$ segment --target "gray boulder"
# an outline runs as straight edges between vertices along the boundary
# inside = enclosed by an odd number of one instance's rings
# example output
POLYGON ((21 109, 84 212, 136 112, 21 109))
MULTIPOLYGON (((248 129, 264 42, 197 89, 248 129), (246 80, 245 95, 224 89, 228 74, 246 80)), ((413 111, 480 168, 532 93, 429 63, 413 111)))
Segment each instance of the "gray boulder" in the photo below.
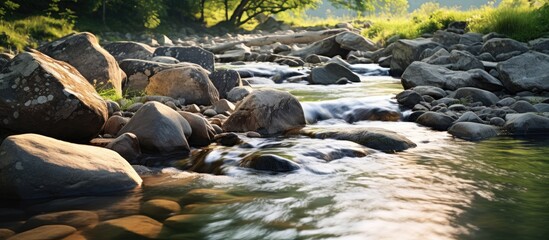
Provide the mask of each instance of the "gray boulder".
POLYGON ((455 90, 464 87, 473 87, 493 91, 501 90, 503 86, 501 82, 482 69, 474 69, 467 71, 453 71, 441 66, 432 65, 422 62, 413 62, 406 70, 402 76, 401 81, 404 88, 407 89, 419 86, 433 86, 448 90, 455 90))
POLYGON ((347 129, 325 130, 314 131, 308 130, 303 131, 302 133, 313 138, 325 139, 329 138, 330 139, 345 140, 354 142, 370 148, 386 152, 400 152, 417 146, 415 143, 403 136, 395 132, 380 128, 356 128, 354 129, 347 129))
POLYGON ((157 73, 149 78, 149 82, 144 92, 149 95, 159 95, 171 97, 175 99, 184 98, 186 104, 210 105, 219 100, 219 93, 208 77, 208 72, 198 65, 192 64, 179 64, 179 67, 164 70, 157 73))
POLYGON ((415 91, 410 90, 406 90, 396 95, 397 102, 402 105, 408 108, 413 108, 415 105, 420 103, 423 99, 421 95, 415 91))
POLYGON ((486 52, 489 53, 497 59, 499 54, 505 54, 513 52, 517 52, 524 53, 529 50, 526 44, 517 41, 509 38, 492 38, 484 43, 481 50, 482 53, 486 52))
POLYGON ((217 90, 220 98, 226 99, 228 92, 235 87, 241 87, 242 85, 241 77, 237 71, 230 69, 219 69, 208 75, 211 81, 217 90))
POLYGON ((63 61, 73 66, 92 84, 94 84, 97 89, 112 88, 120 95, 122 94, 122 83, 126 80, 126 75, 120 68, 115 58, 108 52, 100 46, 97 39, 93 34, 86 32, 82 32, 69 35, 55 41, 43 45, 38 48, 39 51, 57 60, 63 61))
POLYGON ((540 39, 536 39, 529 42, 530 47, 531 45, 531 50, 536 51, 547 54, 549 54, 549 38, 538 38, 540 39))
POLYGON ((322 85, 334 84, 340 79, 345 78, 352 82, 360 82, 360 78, 349 69, 339 64, 335 63, 329 63, 321 67, 317 67, 312 69, 310 75, 308 79, 310 83, 315 84, 324 84, 322 85))
POLYGON ((435 130, 441 131, 445 131, 453 124, 454 120, 454 119, 444 114, 436 112, 426 112, 420 116, 416 119, 416 123, 429 127, 435 130))
POLYGON ((254 131, 264 135, 271 135, 283 133, 290 131, 299 129, 305 126, 305 119, 302 107, 298 100, 294 96, 289 93, 277 90, 256 90, 243 99, 238 105, 234 113, 223 123, 223 128, 227 131, 241 132, 254 131))
POLYGON ((105 50, 106 50, 119 62, 126 59, 133 59, 150 60, 152 57, 154 52, 154 48, 142 43, 127 41, 121 41, 117 42, 113 42, 103 46, 105 50))
POLYGON ((470 141, 478 141, 486 139, 497 136, 498 134, 497 128, 493 126, 479 123, 469 122, 460 122, 453 125, 448 129, 448 133, 458 138, 464 139, 470 141))
POLYGON ((141 150, 139 140, 136 135, 132 133, 127 132, 122 134, 112 141, 108 143, 105 147, 112 150, 116 152, 130 163, 134 163, 137 158, 141 155, 141 150))
POLYGON ((382 107, 375 107, 371 108, 357 108, 350 111, 346 113, 343 117, 343 119, 350 123, 367 120, 372 121, 399 121, 401 117, 400 112, 388 108, 382 107))
POLYGON ((204 118, 196 114, 188 112, 179 111, 178 113, 185 118, 190 125, 192 132, 188 139, 189 145, 195 147, 201 147, 208 146, 213 140, 215 136, 215 130, 209 122, 204 118))
POLYGON ((430 86, 417 86, 411 89, 412 90, 416 92, 423 96, 425 95, 430 96, 435 99, 438 99, 443 98, 447 96, 447 93, 442 89, 438 87, 430 86))
POLYGON ((373 42, 365 38, 359 34, 352 32, 344 32, 337 35, 336 34, 335 41, 339 44, 341 48, 350 50, 359 51, 373 51, 377 50, 377 48, 373 42))
POLYGON ((509 107, 518 113, 537 112, 537 110, 533 105, 528 102, 523 100, 519 100, 511 105, 509 107))
POLYGON ((480 123, 484 123, 474 112, 468 111, 467 111, 457 119, 454 123, 463 122, 471 122, 480 123))
POLYGON ((3 198, 18 198, 22 199, 53 198, 71 196, 94 195, 104 193, 129 190, 141 184, 142 180, 130 165, 122 157, 112 150, 91 146, 74 144, 35 134, 13 135, 4 140, 0 148, 2 155, 2 162, 0 166, 0 190, 3 198))
POLYGON ((246 157, 241 160, 239 166, 242 167, 249 168, 262 171, 281 172, 290 172, 298 170, 301 168, 300 165, 288 159, 272 154, 253 154, 246 157))
POLYGON ((500 100, 496 95, 491 92, 484 90, 476 88, 470 87, 464 87, 456 90, 453 97, 457 99, 465 99, 469 101, 471 102, 469 103, 477 102, 481 102, 485 106, 491 106, 496 104, 500 100))
MULTIPOLYGON (((439 54, 435 53, 435 55, 421 61, 431 64, 443 66, 451 70, 460 70, 465 71, 473 69, 484 69, 483 63, 470 53, 466 51, 453 50, 451 53, 445 54, 439 54)), ((438 52, 445 52, 447 50, 442 49, 438 52)))
POLYGON ((432 40, 434 42, 440 43, 442 45, 446 47, 450 47, 451 46, 459 43, 461 39, 461 35, 456 33, 450 32, 449 31, 437 30, 434 34, 432 40))
POLYGON ((391 71, 391 75, 395 76, 399 76, 403 74, 406 69, 415 61, 421 60, 420 57, 423 51, 430 48, 436 48, 439 44, 429 39, 418 39, 416 40, 400 40, 395 43, 393 49, 392 53, 392 57, 390 67, 391 71))
POLYGON ((549 112, 549 103, 537 103, 539 104, 535 104, 534 107, 536 108, 537 112, 549 112))
POLYGON ((524 135, 549 134, 549 118, 545 117, 532 113, 524 113, 520 114, 506 114, 506 123, 502 128, 509 133, 515 135, 524 135))
POLYGON ((524 91, 538 92, 545 91, 549 91, 549 70, 549 55, 536 52, 529 52, 512 58, 504 62, 497 63, 497 69, 500 75, 501 81, 506 89, 513 93, 524 91))
POLYGON ((482 44, 483 38, 482 40, 483 35, 479 33, 466 33, 462 35, 461 36, 459 43, 464 45, 471 46, 475 45, 482 44))
POLYGON ((237 102, 243 99, 250 94, 253 90, 251 87, 247 86, 242 86, 240 87, 235 87, 230 90, 227 94, 227 100, 231 101, 232 102, 237 102))
POLYGON ((342 48, 336 40, 337 35, 335 36, 329 37, 322 40, 316 42, 300 49, 295 50, 290 53, 291 56, 296 56, 302 59, 306 59, 310 55, 319 55, 329 57, 333 57, 338 55, 341 56, 346 56, 349 54, 350 50, 342 48))
POLYGON ((214 54, 202 48, 198 47, 190 46, 192 47, 161 47, 156 49, 153 56, 168 56, 173 57, 177 59, 181 62, 187 62, 197 64, 210 72, 214 72, 215 68, 214 54))
POLYGON ((3 134, 36 133, 64 140, 82 142, 88 141, 98 134, 106 121, 108 114, 106 103, 97 93, 91 84, 72 66, 64 62, 58 61, 36 51, 18 54, 0 73, 0 129, 3 134))
POLYGON ((188 121, 176 111, 158 102, 151 101, 146 103, 140 108, 126 125, 120 130, 119 135, 126 133, 132 133, 136 135, 139 141, 142 151, 149 153, 165 153, 189 151, 190 149, 186 138, 192 135, 192 129, 188 121))

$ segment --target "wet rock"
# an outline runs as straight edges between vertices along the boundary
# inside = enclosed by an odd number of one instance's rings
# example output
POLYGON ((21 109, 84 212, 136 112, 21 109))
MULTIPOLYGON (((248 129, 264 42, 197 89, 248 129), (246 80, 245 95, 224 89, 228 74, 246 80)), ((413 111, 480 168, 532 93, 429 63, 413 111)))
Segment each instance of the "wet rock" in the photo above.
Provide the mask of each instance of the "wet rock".
POLYGON ((119 131, 128 123, 130 119, 128 118, 123 117, 115 115, 115 116, 110 117, 105 124, 103 129, 103 133, 105 134, 109 134, 113 136, 116 136, 119 131))
POLYGON ((53 240, 62 239, 78 231, 74 227, 63 225, 46 225, 34 229, 17 234, 9 238, 11 240, 30 240, 34 239, 39 240, 37 239, 44 240, 53 240))
POLYGON ((474 112, 469 111, 467 112, 466 112, 455 121, 454 123, 463 122, 471 122, 480 123, 484 123, 484 121, 477 116, 474 112))
POLYGON ((545 117, 532 113, 524 113, 520 114, 506 114, 506 123, 502 128, 509 133, 515 135, 528 135, 545 134, 549 133, 549 118, 545 117))
POLYGON ((418 93, 414 91, 410 90, 406 90, 396 95, 396 100, 397 98, 398 103, 408 108, 412 108, 417 104, 418 104, 423 100, 422 96, 418 93))
POLYGON ((423 96, 423 95, 427 95, 433 97, 434 99, 438 99, 443 98, 447 96, 447 93, 442 89, 437 87, 429 86, 417 86, 411 89, 412 90, 418 93, 423 96))
POLYGON ((133 59, 150 60, 152 57, 154 52, 154 48, 152 48, 148 45, 136 42, 126 41, 121 41, 117 42, 113 42, 105 45, 104 48, 106 50, 119 62, 126 59, 133 59))
POLYGON ((180 63, 180 61, 172 57, 164 56, 156 56, 152 58, 151 61, 162 63, 171 64, 175 64, 180 63))
POLYGON ((354 142, 370 148, 386 152, 396 152, 403 151, 410 148, 416 147, 416 144, 405 137, 395 132, 379 128, 357 128, 355 129, 320 130, 320 131, 305 132, 304 134, 315 138, 325 139, 327 138, 341 140, 346 140, 354 142))
POLYGON ((340 78, 345 78, 352 82, 360 82, 360 78, 349 69, 339 64, 335 63, 329 63, 321 67, 317 67, 312 69, 310 75, 308 79, 310 83, 315 84, 325 84, 323 85, 331 84, 335 84, 340 78))
POLYGON ((141 154, 141 150, 139 140, 136 135, 132 133, 126 132, 115 139, 106 145, 105 147, 112 150, 116 152, 130 163, 134 162, 141 154))
POLYGON ((513 93, 524 91, 530 91, 534 92, 549 91, 549 72, 546 70, 549 69, 549 55, 536 52, 529 52, 502 62, 498 63, 497 67, 498 73, 499 71, 501 81, 506 89, 513 93))
POLYGON ((217 143, 223 146, 234 146, 239 144, 243 142, 242 141, 238 135, 234 133, 220 133, 222 134, 217 134, 214 139, 217 143))
POLYGON ((210 105, 219 100, 219 93, 209 78, 207 72, 202 68, 196 65, 189 64, 187 65, 182 65, 176 68, 168 69, 159 72, 151 77, 145 91, 149 95, 159 95, 168 96, 176 99, 185 97, 186 103, 193 103, 201 105, 210 105))
POLYGON ((435 130, 441 131, 445 131, 451 126, 454 121, 452 118, 444 114, 436 112, 426 112, 417 118, 416 123, 420 124, 424 126, 429 127, 435 130))
POLYGON ((73 144, 34 134, 13 135, 4 140, 0 147, 3 163, 0 167, 0 188, 4 198, 17 198, 26 199, 69 196, 90 195, 131 189, 141 184, 142 180, 128 163, 116 153, 107 149, 90 146, 73 144))
POLYGON ((518 101, 509 106, 512 109, 518 113, 537 112, 538 112, 536 108, 533 105, 526 101, 522 100, 521 100, 519 101, 518 101))
POLYGON ((37 133, 64 140, 83 142, 90 140, 98 134, 107 119, 108 113, 106 104, 93 88, 75 68, 63 62, 55 60, 38 52, 25 52, 16 56, 0 73, 0 128, 2 132, 10 134, 25 133, 37 133))
POLYGON ((234 70, 228 69, 221 69, 215 71, 209 75, 210 80, 218 91, 220 98, 227 98, 229 93, 233 88, 242 86, 241 78, 238 72, 234 70))
POLYGON ((21 228, 22 231, 25 231, 46 225, 65 225, 73 227, 77 229, 88 228, 94 227, 98 222, 98 215, 95 213, 90 211, 76 210, 68 211, 50 213, 33 216, 26 221, 21 228))
POLYGON ((291 52, 290 55, 299 57, 303 59, 310 55, 319 55, 329 57, 333 57, 338 55, 341 56, 347 56, 350 50, 342 48, 336 40, 337 35, 335 36, 329 37, 319 41, 313 43, 305 47, 291 52))
POLYGON ((349 123, 353 123, 355 122, 367 120, 372 121, 399 121, 401 117, 399 112, 388 108, 378 107, 372 108, 360 108, 354 109, 343 116, 343 119, 349 123))
POLYGON ((440 45, 439 44, 429 39, 418 39, 416 40, 400 40, 395 43, 392 53, 392 57, 390 66, 391 70, 391 75, 396 76, 401 76, 404 72, 412 62, 420 60, 421 53, 426 49, 430 48, 434 48, 440 45))
POLYGON ((91 236, 100 236, 100 238, 105 240, 116 239, 157 239, 163 236, 167 235, 166 230, 163 231, 161 223, 151 218, 141 215, 133 215, 131 216, 109 220, 102 222, 95 227, 90 233, 91 236))
POLYGON ((153 56, 168 56, 173 57, 177 59, 181 62, 187 62, 197 64, 203 68, 213 73, 215 69, 214 64, 215 64, 214 59, 214 54, 199 47, 190 46, 192 47, 161 47, 156 49, 153 56))
POLYGON ((223 123, 223 128, 227 131, 242 132, 255 131, 263 135, 271 135, 283 133, 293 130, 297 130, 305 126, 305 120, 303 110, 301 105, 297 99, 289 93, 277 90, 256 90, 246 97, 237 107, 234 113, 223 123))
MULTIPOLYGON (((335 36, 335 41, 339 44, 341 48, 349 50, 362 51, 373 51, 377 50, 377 48, 373 42, 356 33, 352 32, 344 32, 335 36)), ((344 56, 346 55, 342 55, 340 56, 344 56)))
POLYGON ((262 137, 261 134, 258 133, 253 131, 250 131, 246 133, 246 137, 253 138, 260 138, 262 137))
POLYGON ((146 202, 141 206, 141 213, 148 216, 158 220, 163 220, 181 211, 181 207, 177 202, 169 200, 161 199, 154 199, 146 202))
POLYGON ((529 50, 526 44, 517 41, 509 38, 492 38, 484 43, 481 50, 482 53, 486 52, 497 58, 498 55, 517 51, 521 53, 525 53, 529 50))
POLYGON ((464 87, 456 90, 454 94, 454 98, 459 99, 466 99, 470 101, 471 102, 481 102, 485 106, 490 106, 494 105, 500 100, 496 95, 491 92, 484 90, 476 88, 468 87, 464 87))
POLYGON ((484 66, 480 60, 479 60, 469 52, 465 51, 454 50, 449 53, 442 49, 434 55, 426 59, 423 59, 422 61, 430 64, 443 66, 451 70, 460 70, 465 71, 473 69, 484 69, 484 66), (448 54, 437 54, 442 51, 448 54))
POLYGON ((473 87, 493 91, 501 90, 503 87, 502 83, 484 70, 474 69, 467 71, 453 71, 441 66, 432 65, 422 62, 414 62, 403 72, 401 81, 404 88, 407 89, 419 86, 432 86, 450 90, 455 90, 462 87, 473 87))
POLYGON ((55 59, 66 62, 76 68, 91 84, 95 84, 95 88, 114 88, 120 96, 122 93, 122 83, 126 79, 126 75, 120 68, 117 62, 113 56, 99 45, 97 38, 93 34, 86 32, 82 32, 69 35, 55 41, 43 45, 38 48, 39 51, 55 59))
POLYGON ((243 99, 250 94, 253 90, 251 87, 247 86, 244 86, 240 87, 235 87, 230 90, 227 94, 227 99, 232 102, 237 102, 243 99))
POLYGON ((249 168, 261 171, 280 172, 290 172, 298 170, 301 168, 298 164, 288 159, 272 154, 253 154, 242 159, 239 165, 242 167, 249 168))
POLYGON ((204 225, 207 220, 209 215, 203 214, 184 214, 180 215, 172 216, 164 221, 165 226, 167 226, 180 232, 187 232, 196 231, 200 226, 204 225))
POLYGON ((188 112, 181 112, 177 112, 186 119, 189 123, 192 129, 192 133, 188 139, 189 144, 194 147, 199 147, 208 146, 213 140, 215 136, 216 132, 210 123, 205 119, 199 115, 188 112))
POLYGON ((192 135, 192 130, 187 120, 174 110, 158 102, 147 102, 131 119, 120 131, 119 135, 128 132, 135 134, 138 138, 143 152, 166 153, 184 151, 189 151, 190 149, 186 138, 192 135))
POLYGON ((453 125, 448 129, 448 133, 456 137, 467 140, 472 141, 478 141, 494 137, 498 135, 497 129, 496 127, 479 123, 469 122, 460 122, 453 125))

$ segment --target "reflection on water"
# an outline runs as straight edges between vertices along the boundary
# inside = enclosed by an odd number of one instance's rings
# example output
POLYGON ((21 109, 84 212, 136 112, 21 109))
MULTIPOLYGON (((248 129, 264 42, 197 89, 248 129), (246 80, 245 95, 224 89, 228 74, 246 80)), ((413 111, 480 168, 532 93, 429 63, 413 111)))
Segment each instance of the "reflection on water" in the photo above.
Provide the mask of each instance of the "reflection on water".
MULTIPOLYGON (((146 176, 141 190, 109 205, 90 204, 84 208, 100 210, 102 220, 134 213, 143 201, 159 198, 174 200, 181 204, 183 214, 200 214, 192 228, 181 230, 180 235, 191 239, 545 239, 549 233, 549 139, 521 139, 502 137, 480 142, 472 143, 453 138, 445 132, 436 132, 412 123, 365 121, 349 124, 340 119, 330 119, 315 123, 308 127, 342 128, 381 127, 400 133, 416 143, 418 147, 395 154, 389 154, 367 149, 352 142, 294 137, 286 139, 259 139, 242 136, 248 147, 216 147, 204 152, 203 168, 217 164, 224 175, 192 173, 172 168, 162 169, 162 174, 146 176), (271 174, 243 169, 236 164, 240 158, 255 152, 276 154, 301 164, 302 170, 287 174, 271 174), (351 149, 353 154, 362 151, 363 155, 336 154, 351 149)), ((300 98, 306 112, 319 107, 336 116, 340 109, 356 107, 385 107, 399 109, 390 97, 400 89, 394 79, 383 77, 369 77, 361 83, 339 86, 315 86, 296 84, 267 85, 292 92, 300 98)), ((59 200, 45 205, 32 205, 23 209, 51 211, 51 206, 63 206, 67 209, 73 208, 59 200)))

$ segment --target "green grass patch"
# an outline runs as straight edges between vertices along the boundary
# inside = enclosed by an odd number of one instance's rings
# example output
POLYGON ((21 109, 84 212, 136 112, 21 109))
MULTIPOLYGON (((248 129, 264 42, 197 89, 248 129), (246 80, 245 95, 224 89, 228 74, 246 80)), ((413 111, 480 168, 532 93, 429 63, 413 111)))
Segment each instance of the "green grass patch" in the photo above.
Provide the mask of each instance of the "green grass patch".
POLYGON ((51 41, 62 37, 73 32, 73 25, 67 21, 44 16, 33 16, 22 19, 9 21, 0 21, 0 51, 20 51, 24 49, 24 47, 37 47, 39 42, 51 41))

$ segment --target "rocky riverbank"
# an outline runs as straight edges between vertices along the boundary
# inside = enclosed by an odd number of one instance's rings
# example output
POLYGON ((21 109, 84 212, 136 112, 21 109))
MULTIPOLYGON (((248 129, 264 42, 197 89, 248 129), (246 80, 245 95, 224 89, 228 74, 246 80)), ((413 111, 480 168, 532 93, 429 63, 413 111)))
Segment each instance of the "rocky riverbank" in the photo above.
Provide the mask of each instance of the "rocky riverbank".
MULTIPOLYGON (((261 138, 283 138, 293 136, 350 141, 357 144, 334 148, 329 152, 308 152, 327 162, 344 157, 362 157, 375 150, 392 153, 416 147, 415 143, 398 133, 380 128, 367 127, 333 130, 302 128, 311 123, 335 116, 349 123, 364 121, 410 121, 469 140, 480 140, 502 134, 519 135, 543 134, 549 132, 548 103, 549 77, 544 70, 549 64, 549 39, 540 39, 526 44, 495 34, 484 35, 465 33, 463 29, 453 27, 421 39, 398 41, 382 49, 350 29, 333 29, 314 32, 294 32, 290 30, 264 36, 227 36, 175 42, 163 38, 162 46, 154 47, 138 42, 113 42, 101 45, 92 33, 77 33, 14 56, 4 54, 0 60, 0 135, 3 140, 0 150, 0 190, 4 199, 32 199, 98 195, 131 190, 141 185, 143 174, 150 172, 145 166, 172 166, 169 160, 189 158, 191 162, 179 168, 200 172, 223 174, 214 166, 206 166, 199 150, 224 146, 250 147, 246 139, 261 138), (400 109, 382 107, 326 110, 322 107, 306 113, 297 98, 286 92, 270 89, 257 90, 250 86, 255 83, 352 84, 361 81, 359 75, 389 75, 400 76, 405 91, 395 96, 400 109), (97 92, 112 88, 117 94, 139 94, 119 101, 104 101, 97 92), (376 63, 389 69, 371 68, 367 63, 376 63), (255 66, 249 62, 272 62, 268 65, 255 66), (280 68, 276 65, 288 65, 296 68, 280 68)), ((1 233, 16 239, 24 239, 48 233, 53 238, 94 236, 98 232, 109 232, 103 239, 138 238, 164 238, 176 236, 174 229, 183 229, 201 218, 190 214, 181 214, 181 203, 165 200, 151 200, 142 205, 138 215, 98 222, 97 216, 86 212, 60 212, 50 216, 36 216, 20 224, 5 226, 1 233), (79 218, 91 221, 80 223, 79 218)), ((299 171, 304 166, 288 157, 266 153, 242 156, 234 165, 262 173, 299 171)), ((207 192, 202 195, 222 196, 224 194, 207 192)))

